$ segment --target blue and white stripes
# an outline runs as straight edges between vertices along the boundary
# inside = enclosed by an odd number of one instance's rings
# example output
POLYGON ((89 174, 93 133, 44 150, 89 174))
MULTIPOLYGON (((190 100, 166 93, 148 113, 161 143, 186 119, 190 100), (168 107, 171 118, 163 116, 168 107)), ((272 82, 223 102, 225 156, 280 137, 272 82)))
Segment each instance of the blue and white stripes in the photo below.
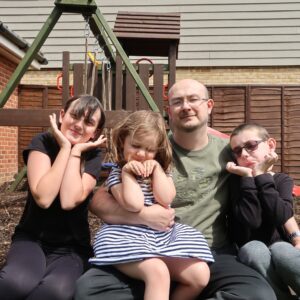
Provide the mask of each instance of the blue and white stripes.
MULTIPOLYGON (((187 225, 177 223, 168 231, 158 231, 142 225, 119 225, 103 224, 96 235, 94 245, 94 252, 95 256, 89 260, 91 264, 98 265, 110 265, 122 263, 132 262, 154 257, 171 257, 194 258, 208 262, 214 262, 213 257, 206 241, 202 234, 195 229, 187 225)), ((155 201, 152 190, 151 184, 151 180, 144 180, 141 178, 136 178, 144 194, 145 205, 153 205, 155 201)), ((121 183, 121 168, 113 168, 108 178, 106 183, 109 189, 116 184, 121 183)))
POLYGON ((95 257, 90 259, 90 263, 97 265, 109 265, 142 260, 147 258, 168 256, 169 257, 196 258, 208 262, 213 262, 214 260, 210 250, 202 234, 198 231, 187 225, 176 223, 172 229, 166 232, 162 232, 154 230, 145 226, 115 225, 104 224, 98 232, 95 238, 94 249, 95 257))

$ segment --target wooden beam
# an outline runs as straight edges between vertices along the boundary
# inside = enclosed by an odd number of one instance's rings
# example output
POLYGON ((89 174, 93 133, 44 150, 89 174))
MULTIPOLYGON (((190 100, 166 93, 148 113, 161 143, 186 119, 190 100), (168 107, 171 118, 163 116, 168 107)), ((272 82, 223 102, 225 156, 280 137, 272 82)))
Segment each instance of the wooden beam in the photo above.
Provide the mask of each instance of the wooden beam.
POLYGON ((65 12, 79 13, 85 15, 89 15, 93 13, 94 13, 97 8, 97 3, 93 0, 55 0, 55 5, 65 12))
MULTIPOLYGON (((17 126, 40 127, 50 127, 49 116, 52 112, 53 113, 59 114, 59 109, 0 109, 0 126, 17 126)), ((110 128, 127 116, 131 112, 129 111, 118 110, 120 111, 105 111, 106 118, 106 122, 105 127, 110 128)))
POLYGON ((63 51, 63 68, 62 89, 62 101, 64 105, 70 97, 69 85, 70 86, 69 76, 70 62, 70 52, 68 51, 63 51))
POLYGON ((0 109, 0 126, 34 126, 32 127, 38 126, 45 127, 50 125, 49 120, 49 115, 52 113, 57 113, 60 111, 57 109, 0 109))

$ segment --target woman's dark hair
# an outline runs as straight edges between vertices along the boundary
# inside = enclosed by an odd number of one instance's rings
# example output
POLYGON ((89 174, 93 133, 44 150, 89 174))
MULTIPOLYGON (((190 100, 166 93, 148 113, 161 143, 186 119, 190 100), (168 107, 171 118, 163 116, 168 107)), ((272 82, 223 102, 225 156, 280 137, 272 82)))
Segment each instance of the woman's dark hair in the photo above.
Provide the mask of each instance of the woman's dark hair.
POLYGON ((74 96, 67 101, 64 107, 64 111, 66 112, 70 107, 72 103, 76 101, 77 101, 74 105, 72 108, 72 112, 76 117, 80 118, 86 114, 86 118, 90 119, 96 111, 98 109, 100 109, 100 119, 94 139, 95 140, 99 137, 104 127, 106 118, 105 115, 103 107, 99 99, 93 96, 85 94, 82 95, 74 96))

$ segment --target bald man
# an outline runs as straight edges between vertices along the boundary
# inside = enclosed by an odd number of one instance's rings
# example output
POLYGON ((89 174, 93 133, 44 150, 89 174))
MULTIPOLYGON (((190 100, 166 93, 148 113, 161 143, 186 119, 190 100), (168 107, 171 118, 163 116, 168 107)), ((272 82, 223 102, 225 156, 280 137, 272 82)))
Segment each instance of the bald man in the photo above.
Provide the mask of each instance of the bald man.
MULTIPOLYGON (((226 163, 232 159, 227 140, 208 133, 208 121, 214 105, 214 100, 209 98, 207 88, 197 80, 185 79, 174 84, 169 91, 169 106, 168 110, 170 123, 172 130, 170 137, 173 149, 174 166, 172 171, 177 193, 171 209, 165 208, 157 204, 149 207, 145 207, 138 213, 129 212, 124 210, 103 187, 99 188, 92 201, 90 207, 91 211, 108 223, 117 224, 142 224, 158 230, 168 230, 173 224, 176 210, 176 221, 190 225, 200 230, 206 238, 214 254, 215 262, 210 265, 211 277, 208 285, 197 299, 221 299, 276 300, 276 296, 270 286, 258 273, 237 261, 235 255, 235 247, 229 242, 226 223, 226 214, 229 203, 227 180, 229 176, 225 169, 226 163)), ((143 299, 144 291, 143 283, 130 278, 116 270, 113 266, 103 267, 94 266, 78 280, 75 300, 94 300, 98 299, 113 300, 124 300, 143 299)))

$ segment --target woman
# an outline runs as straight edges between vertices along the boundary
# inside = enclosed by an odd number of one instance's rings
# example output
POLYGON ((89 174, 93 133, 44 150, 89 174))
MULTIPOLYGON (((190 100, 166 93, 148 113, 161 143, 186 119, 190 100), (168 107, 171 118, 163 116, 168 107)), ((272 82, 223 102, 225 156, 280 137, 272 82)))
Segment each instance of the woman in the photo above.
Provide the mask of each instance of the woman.
POLYGON ((10 299, 63 300, 72 299, 76 280, 83 272, 88 258, 91 254, 89 226, 87 216, 87 208, 88 202, 100 172, 100 150, 96 148, 106 140, 100 134, 105 122, 105 116, 101 103, 97 98, 87 95, 71 98, 60 112, 58 128, 55 114, 50 115, 51 132, 45 132, 35 136, 28 147, 23 153, 24 160, 27 166, 28 188, 28 196, 24 211, 20 221, 15 230, 6 263, 0 273, 0 291, 1 299, 10 299))

